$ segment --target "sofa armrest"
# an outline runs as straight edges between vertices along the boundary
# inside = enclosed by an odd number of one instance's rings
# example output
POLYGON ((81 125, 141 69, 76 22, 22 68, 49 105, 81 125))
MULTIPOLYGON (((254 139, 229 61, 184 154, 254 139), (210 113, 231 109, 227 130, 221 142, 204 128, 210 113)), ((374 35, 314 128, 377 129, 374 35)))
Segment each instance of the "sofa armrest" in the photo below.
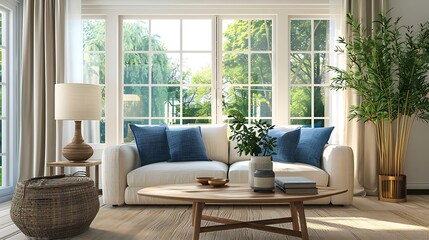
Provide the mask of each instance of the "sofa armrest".
POLYGON ((342 189, 347 189, 347 192, 339 195, 331 196, 331 203, 337 205, 348 205, 352 203, 354 190, 354 160, 353 153, 352 149, 348 146, 342 145, 327 145, 323 151, 322 162, 322 167, 329 175, 329 181, 328 186, 333 188, 342 189))
POLYGON ((127 174, 134 169, 138 168, 141 165, 137 149, 135 144, 122 144, 120 145, 110 146, 104 149, 102 156, 102 176, 103 200, 105 204, 120 205, 125 204, 125 190, 127 186, 127 174))

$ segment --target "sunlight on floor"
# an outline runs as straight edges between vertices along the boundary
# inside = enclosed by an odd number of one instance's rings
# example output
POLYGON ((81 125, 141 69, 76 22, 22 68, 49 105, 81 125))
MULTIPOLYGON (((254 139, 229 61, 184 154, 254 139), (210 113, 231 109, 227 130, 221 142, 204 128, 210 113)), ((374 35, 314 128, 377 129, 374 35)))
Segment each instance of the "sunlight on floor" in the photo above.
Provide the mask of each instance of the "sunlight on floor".
POLYGON ((359 229, 374 230, 389 230, 393 229, 398 230, 419 230, 428 231, 429 229, 426 227, 403 223, 381 220, 374 219, 362 217, 324 217, 318 218, 312 217, 308 217, 307 220, 313 229, 325 229, 333 231, 337 230, 340 231, 339 227, 343 227, 345 226, 359 229))

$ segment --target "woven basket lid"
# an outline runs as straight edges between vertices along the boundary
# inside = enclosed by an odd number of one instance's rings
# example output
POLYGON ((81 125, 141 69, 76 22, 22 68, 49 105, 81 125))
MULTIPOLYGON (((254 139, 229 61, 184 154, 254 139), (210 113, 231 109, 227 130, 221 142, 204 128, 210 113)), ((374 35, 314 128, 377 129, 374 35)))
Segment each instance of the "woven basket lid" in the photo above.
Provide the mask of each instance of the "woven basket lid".
POLYGON ((25 180, 22 184, 25 185, 27 189, 35 189, 54 188, 58 187, 60 188, 64 187, 81 186, 93 186, 94 184, 93 180, 91 178, 87 177, 76 177, 72 176, 74 177, 66 177, 48 178, 50 177, 42 178, 37 178, 25 180))

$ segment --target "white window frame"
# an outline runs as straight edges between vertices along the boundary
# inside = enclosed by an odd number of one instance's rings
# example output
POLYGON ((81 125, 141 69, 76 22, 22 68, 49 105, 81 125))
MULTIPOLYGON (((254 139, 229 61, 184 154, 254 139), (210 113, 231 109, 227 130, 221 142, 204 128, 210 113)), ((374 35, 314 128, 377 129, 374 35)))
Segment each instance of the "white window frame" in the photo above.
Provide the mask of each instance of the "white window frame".
MULTIPOLYGON (((262 3, 258 1, 250 1, 245 3, 233 0, 221 0, 191 3, 185 0, 178 0, 174 1, 166 0, 146 1, 142 2, 136 1, 113 1, 106 2, 94 0, 87 0, 82 2, 82 15, 104 15, 106 19, 106 67, 106 87, 106 139, 106 145, 114 145, 122 142, 122 127, 121 119, 122 109, 120 97, 122 89, 121 85, 122 74, 121 69, 122 59, 119 47, 121 47, 119 33, 121 17, 129 15, 150 15, 158 17, 166 17, 174 15, 203 15, 218 16, 231 15, 237 18, 241 16, 274 16, 273 21, 273 52, 278 52, 273 62, 273 111, 272 115, 274 125, 289 125, 289 98, 287 93, 289 89, 289 25, 290 17, 307 16, 329 16, 331 9, 330 0, 309 0, 304 3, 300 0, 268 0, 262 3)), ((222 72, 217 72, 216 77, 220 76, 222 72)), ((216 103, 216 110, 221 103, 216 103)), ((222 119, 216 119, 217 122, 222 122, 222 119)), ((221 94, 218 89, 215 94, 221 94)), ((217 116, 222 116, 218 112, 217 116)))
MULTIPOLYGON (((307 20, 311 21, 311 37, 310 41, 311 49, 308 51, 303 50, 295 51, 290 50, 290 41, 291 43, 290 34, 290 25, 289 28, 289 41, 289 56, 295 53, 299 53, 310 54, 311 60, 311 74, 310 83, 306 84, 294 84, 289 82, 289 94, 292 87, 311 87, 311 117, 291 117, 289 111, 289 117, 290 121, 295 120, 311 120, 311 127, 314 127, 315 120, 324 120, 324 125, 327 126, 326 123, 330 124, 329 123, 331 118, 330 115, 330 99, 329 95, 325 97, 325 102, 324 100, 325 108, 325 117, 315 117, 315 113, 314 98, 315 87, 329 88, 329 82, 317 84, 314 83, 314 58, 315 54, 326 54, 329 63, 330 53, 333 49, 323 50, 314 50, 314 22, 318 20, 331 20, 326 16, 321 16, 315 15, 311 17, 305 16, 291 16, 289 19, 289 23, 294 20, 307 20)), ((337 40, 335 39, 329 39, 330 42, 337 40)), ((291 68, 290 61, 289 62, 289 72, 291 68)), ((329 44, 329 48, 330 48, 332 44, 329 44)), ((328 37, 332 37, 329 34, 328 37)), ((289 80, 290 82, 290 74, 289 76, 289 80)), ((290 107, 290 101, 289 104, 290 107)))
MULTIPOLYGON (((172 15, 164 16, 142 15, 136 16, 120 16, 120 33, 119 37, 121 45, 120 44, 121 51, 120 49, 121 61, 123 58, 124 54, 131 53, 142 53, 150 55, 160 53, 177 53, 180 57, 180 71, 182 72, 183 63, 182 58, 183 54, 192 53, 211 53, 212 55, 211 65, 212 69, 212 79, 211 84, 184 84, 182 79, 179 84, 152 84, 152 71, 149 71, 149 82, 146 84, 124 84, 123 73, 123 61, 119 62, 120 70, 120 79, 119 77, 120 90, 123 91, 125 87, 141 86, 148 87, 149 95, 153 86, 160 87, 165 87, 176 86, 182 89, 188 87, 196 86, 211 87, 211 95, 216 96, 216 90, 215 71, 216 67, 215 62, 215 50, 214 41, 212 41, 211 51, 183 50, 182 46, 183 42, 182 29, 183 20, 202 19, 212 21, 211 32, 212 30, 212 40, 215 33, 214 29, 215 25, 215 17, 207 15, 172 15), (149 20, 149 31, 151 31, 151 26, 150 24, 151 20, 180 20, 180 50, 153 51, 150 46, 148 50, 140 51, 130 51, 122 49, 122 40, 123 36, 122 27, 122 22, 129 19, 136 20, 140 19, 143 20, 149 20)), ((140 120, 141 117, 124 117, 122 96, 123 98, 123 92, 120 93, 120 103, 121 129, 124 129, 123 122, 124 124, 124 119, 131 120, 140 120)), ((215 115, 217 110, 213 107, 211 108, 211 117, 179 117, 180 122, 187 119, 207 119, 214 123, 216 123, 215 115)), ((152 120, 159 120, 160 117, 150 117, 142 117, 148 120, 150 124, 152 120)), ((152 104, 152 100, 149 98, 149 113, 151 112, 152 104)), ((180 112, 183 112, 183 104, 180 104, 180 112)), ((148 62, 149 68, 151 68, 152 62, 148 62)), ((215 102, 213 97, 212 97, 212 106, 215 106, 213 103, 215 102)), ((182 90, 180 93, 180 100, 182 100, 182 90)), ((149 58, 150 61, 153 58, 149 58)), ((149 43, 151 46, 151 41, 149 43)))
POLYGON ((0 9, 6 14, 5 18, 6 22, 3 26, 4 41, 2 48, 7 51, 3 56, 3 73, 2 88, 6 86, 5 96, 3 96, 3 111, 6 111, 6 116, 1 120, 5 120, 7 130, 6 137, 2 139, 7 141, 6 146, 6 152, 1 156, 6 156, 6 160, 3 160, 3 172, 2 177, 3 185, 0 189, 0 203, 11 199, 18 177, 18 160, 19 142, 18 138, 19 134, 19 90, 20 74, 19 74, 21 50, 20 44, 21 34, 22 5, 14 1, 0 0, 0 9))

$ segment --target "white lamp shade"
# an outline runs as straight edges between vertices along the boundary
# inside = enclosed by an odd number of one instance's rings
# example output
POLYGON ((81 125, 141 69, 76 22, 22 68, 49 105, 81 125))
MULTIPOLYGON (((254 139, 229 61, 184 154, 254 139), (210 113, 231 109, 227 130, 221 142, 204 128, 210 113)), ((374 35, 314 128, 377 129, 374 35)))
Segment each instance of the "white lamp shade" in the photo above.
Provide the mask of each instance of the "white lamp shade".
POLYGON ((99 85, 91 84, 66 83, 62 84, 55 84, 55 119, 60 120, 97 120, 101 119, 101 88, 99 85))

